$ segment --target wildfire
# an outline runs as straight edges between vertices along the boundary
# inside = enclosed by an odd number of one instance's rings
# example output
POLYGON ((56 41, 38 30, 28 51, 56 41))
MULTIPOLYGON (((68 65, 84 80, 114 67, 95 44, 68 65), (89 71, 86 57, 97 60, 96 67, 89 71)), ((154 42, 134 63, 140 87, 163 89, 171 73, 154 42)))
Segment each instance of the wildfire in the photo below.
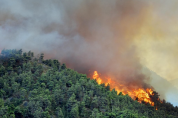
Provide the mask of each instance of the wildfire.
POLYGON ((128 88, 124 87, 125 86, 121 84, 112 80, 110 79, 112 78, 108 78, 102 79, 100 78, 99 75, 97 71, 94 71, 93 78, 94 79, 96 79, 97 83, 100 84, 104 83, 106 87, 109 83, 111 89, 115 89, 119 95, 120 92, 123 92, 121 93, 125 95, 128 94, 132 99, 136 100, 137 98, 137 101, 141 103, 143 101, 150 104, 150 105, 154 106, 154 102, 151 101, 150 95, 153 95, 153 90, 149 88, 146 89, 146 90, 142 88, 134 89, 129 90, 128 88))

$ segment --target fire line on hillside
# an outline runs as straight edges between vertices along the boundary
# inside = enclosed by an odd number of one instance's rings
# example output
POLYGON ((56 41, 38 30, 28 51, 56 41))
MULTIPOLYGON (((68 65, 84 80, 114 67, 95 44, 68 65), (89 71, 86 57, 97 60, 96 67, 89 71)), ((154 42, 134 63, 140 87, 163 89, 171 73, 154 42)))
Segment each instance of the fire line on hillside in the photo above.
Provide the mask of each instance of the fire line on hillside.
POLYGON ((101 78, 100 77, 97 71, 94 71, 93 78, 94 79, 96 79, 97 83, 100 84, 104 83, 106 85, 104 86, 110 85, 110 89, 112 89, 110 90, 115 89, 119 95, 120 92, 122 92, 123 96, 124 95, 128 94, 132 99, 136 100, 141 103, 143 100, 146 103, 148 103, 153 106, 154 106, 154 102, 151 100, 150 96, 153 96, 154 94, 153 90, 151 88, 143 89, 145 88, 131 89, 133 90, 126 89, 123 87, 125 86, 119 83, 117 83, 110 78, 108 77, 103 79, 101 78))

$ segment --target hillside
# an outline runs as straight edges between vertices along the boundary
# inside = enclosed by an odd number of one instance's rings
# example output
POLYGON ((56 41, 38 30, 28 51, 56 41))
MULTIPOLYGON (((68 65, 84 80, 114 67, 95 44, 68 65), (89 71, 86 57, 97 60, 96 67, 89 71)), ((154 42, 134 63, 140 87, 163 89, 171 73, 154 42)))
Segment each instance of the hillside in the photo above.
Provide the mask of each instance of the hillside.
MULTIPOLYGON (((22 50, 2 50, 0 57, 0 117, 5 118, 178 118, 178 108, 173 106, 169 103, 163 101, 163 103, 157 102, 155 100, 155 106, 151 106, 150 104, 140 103, 128 96, 121 93, 117 94, 115 90, 110 90, 110 87, 103 84, 98 84, 93 78, 88 78, 85 74, 81 74, 71 69, 67 68, 65 64, 61 64, 58 60, 43 60, 44 55, 42 53, 39 58, 34 57, 34 53, 29 51, 23 53, 22 50), (156 107, 159 110, 155 110, 156 107)), ((158 97, 156 91, 154 96, 151 97, 154 98, 158 97)))

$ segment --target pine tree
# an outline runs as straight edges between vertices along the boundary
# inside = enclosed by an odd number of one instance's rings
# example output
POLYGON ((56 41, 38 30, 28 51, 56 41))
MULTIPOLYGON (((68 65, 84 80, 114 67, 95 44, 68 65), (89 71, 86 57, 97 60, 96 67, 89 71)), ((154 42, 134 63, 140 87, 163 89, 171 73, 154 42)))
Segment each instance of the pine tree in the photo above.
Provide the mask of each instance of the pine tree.
POLYGON ((79 110, 77 102, 76 104, 74 104, 70 112, 69 117, 70 118, 78 118, 79 116, 79 110))
POLYGON ((66 65, 64 64, 62 64, 61 69, 64 69, 62 70, 66 69, 66 65))
POLYGON ((56 110, 56 114, 57 118, 64 118, 63 112, 62 111, 60 107, 57 107, 56 110))
POLYGON ((39 58, 39 62, 42 63, 43 62, 44 54, 42 52, 39 58))
POLYGON ((99 106, 98 102, 99 103, 97 96, 95 94, 95 98, 94 96, 91 103, 91 109, 98 108, 99 106))
POLYGON ((69 99, 66 106, 67 108, 67 112, 70 113, 72 109, 73 105, 77 103, 77 100, 74 98, 76 97, 74 93, 73 93, 71 97, 69 99))
POLYGON ((90 118, 102 118, 101 112, 100 114, 98 110, 99 109, 94 108, 91 115, 90 114, 90 118))

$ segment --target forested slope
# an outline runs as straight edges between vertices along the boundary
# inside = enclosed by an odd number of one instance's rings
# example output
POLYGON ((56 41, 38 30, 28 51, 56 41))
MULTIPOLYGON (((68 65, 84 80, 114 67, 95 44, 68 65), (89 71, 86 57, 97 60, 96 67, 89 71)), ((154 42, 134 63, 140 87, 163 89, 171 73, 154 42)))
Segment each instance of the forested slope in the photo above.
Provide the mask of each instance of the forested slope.
POLYGON ((0 117, 5 118, 167 118, 178 118, 178 108, 173 107, 170 103, 163 102, 156 111, 154 106, 147 104, 142 104, 131 98, 127 95, 118 94, 114 89, 110 91, 110 87, 103 84, 99 85, 95 80, 88 78, 85 74, 81 74, 71 69, 66 68, 65 64, 61 64, 58 60, 43 60, 43 53, 37 58, 35 58, 33 52, 23 53, 22 50, 2 50, 0 57, 0 117))

